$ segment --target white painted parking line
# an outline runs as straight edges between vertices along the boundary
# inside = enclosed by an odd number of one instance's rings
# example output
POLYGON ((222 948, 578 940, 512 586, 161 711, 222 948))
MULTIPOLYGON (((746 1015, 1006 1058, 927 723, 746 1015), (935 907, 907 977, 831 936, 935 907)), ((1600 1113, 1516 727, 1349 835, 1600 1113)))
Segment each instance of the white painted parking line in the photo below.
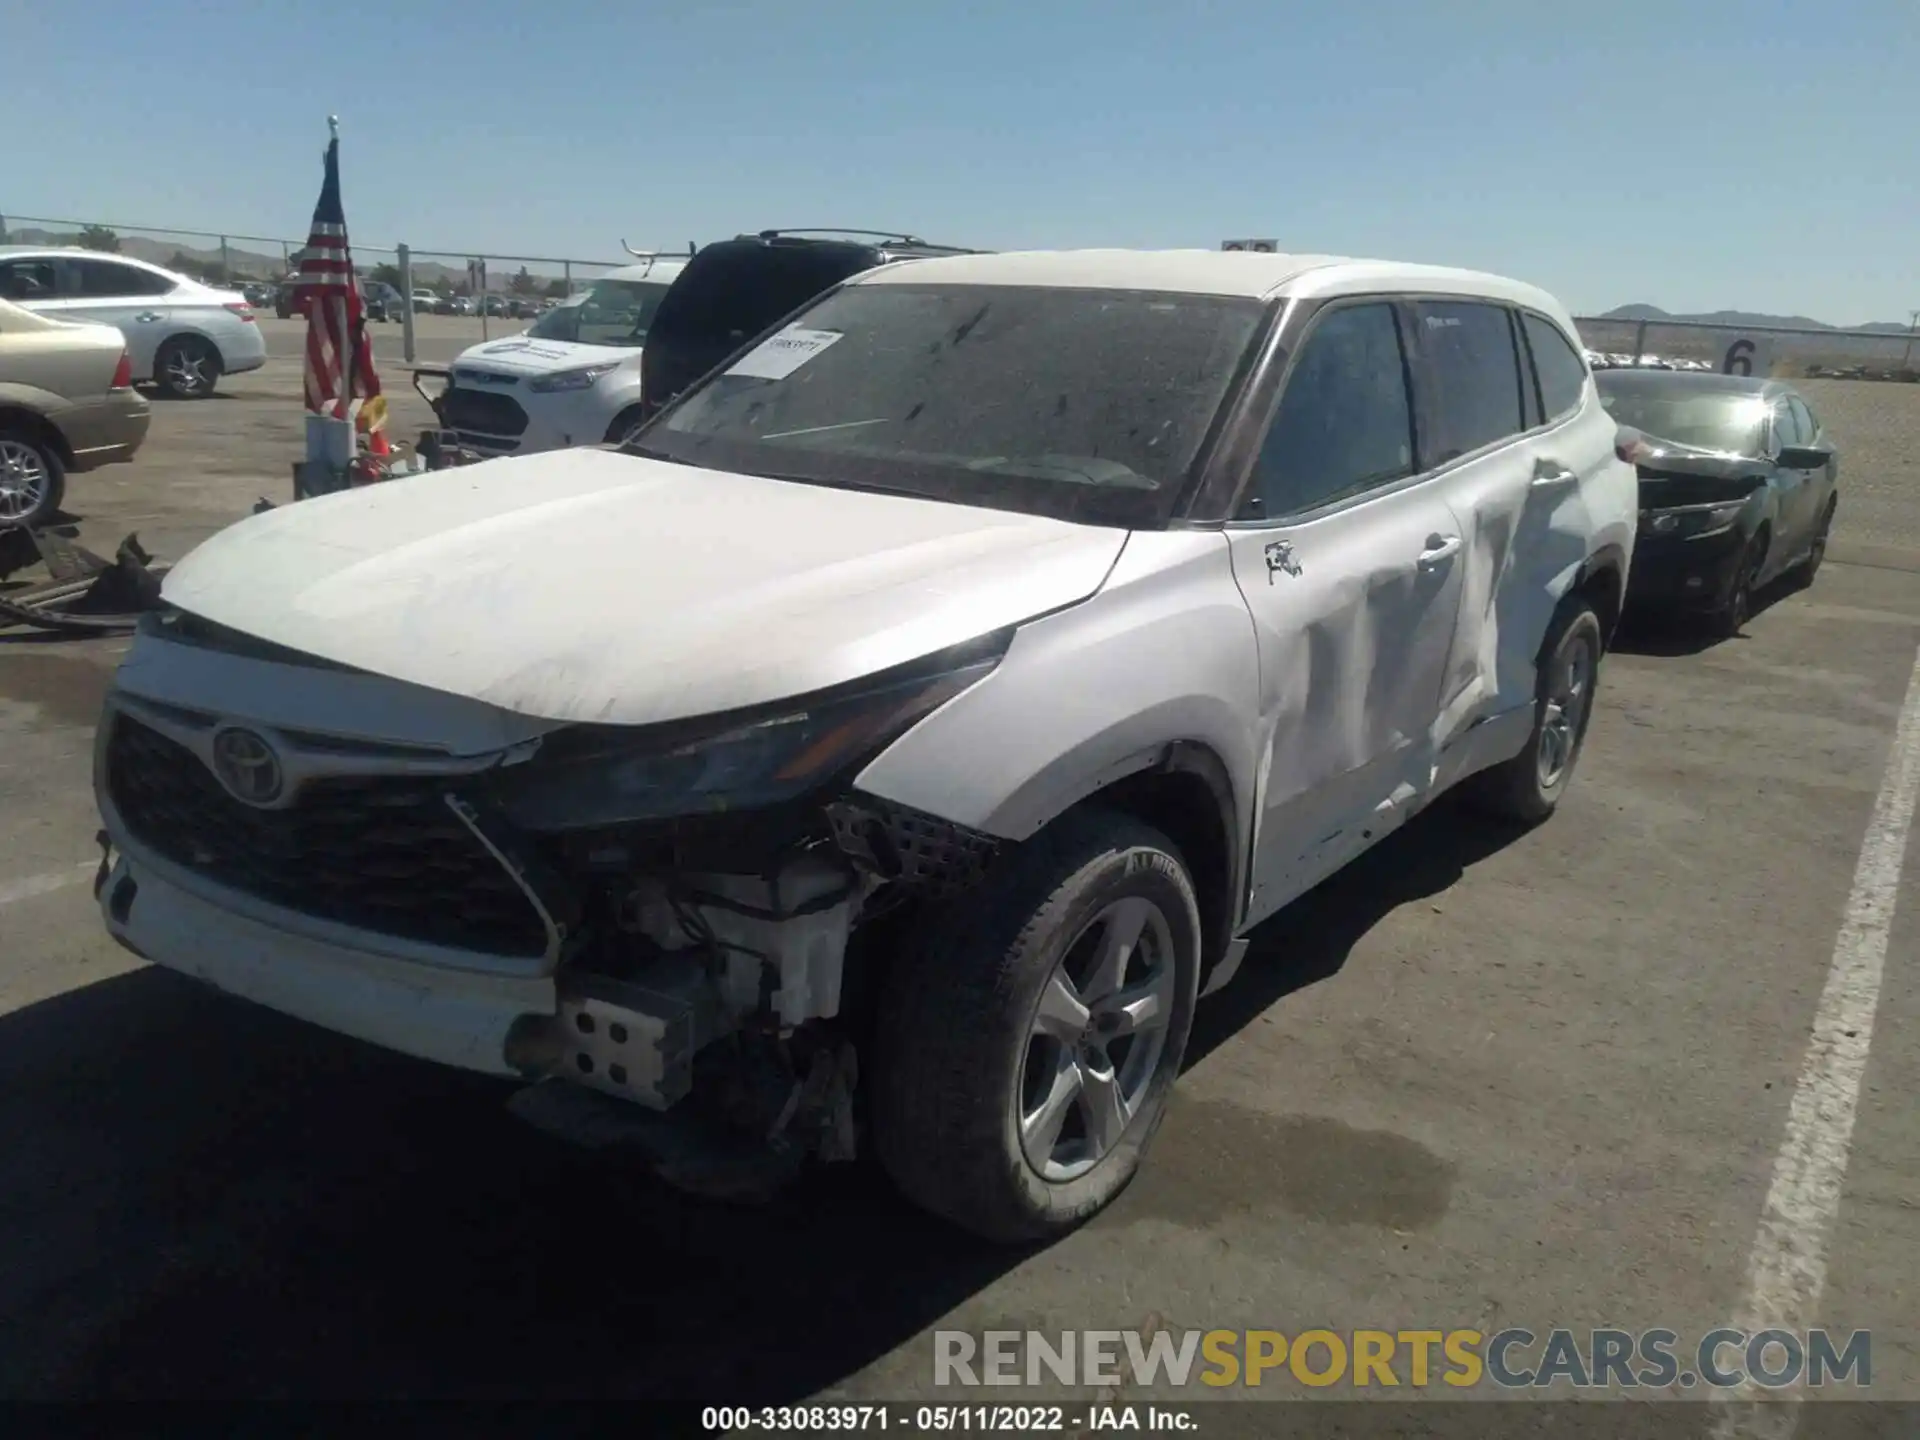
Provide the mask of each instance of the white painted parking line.
POLYGON ((97 870, 97 861, 86 861, 70 869, 26 877, 11 881, 0 881, 0 907, 81 883, 97 870))
MULTIPOLYGON (((1733 1324, 1749 1333, 1774 1328, 1802 1333, 1816 1324, 1827 1271, 1827 1242, 1838 1210, 1882 981, 1908 836, 1920 789, 1920 654, 1916 657, 1878 794, 1859 855, 1851 891, 1814 1021, 1749 1262, 1747 1295, 1733 1324)), ((1798 1419, 1798 1405, 1741 1405, 1720 1413, 1714 1430, 1718 1438, 1791 1436, 1798 1419)), ((1717 1400, 1754 1401, 1763 1392, 1752 1386, 1714 1393, 1717 1400)), ((1797 1388, 1769 1398, 1800 1400, 1797 1388)))

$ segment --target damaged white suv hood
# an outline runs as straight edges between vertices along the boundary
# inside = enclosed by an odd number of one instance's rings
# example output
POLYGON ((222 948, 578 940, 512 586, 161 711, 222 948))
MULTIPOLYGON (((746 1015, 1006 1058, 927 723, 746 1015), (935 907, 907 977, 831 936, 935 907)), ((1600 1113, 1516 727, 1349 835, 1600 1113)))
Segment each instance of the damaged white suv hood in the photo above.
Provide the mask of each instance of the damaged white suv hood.
POLYGON ((205 542, 166 576, 165 600, 205 619, 306 654, 548 720, 645 724, 757 705, 843 683, 1084 599, 1098 590, 1124 546, 1127 531, 939 502, 777 481, 643 459, 604 449, 575 449, 450 469, 273 510, 238 523, 205 542))

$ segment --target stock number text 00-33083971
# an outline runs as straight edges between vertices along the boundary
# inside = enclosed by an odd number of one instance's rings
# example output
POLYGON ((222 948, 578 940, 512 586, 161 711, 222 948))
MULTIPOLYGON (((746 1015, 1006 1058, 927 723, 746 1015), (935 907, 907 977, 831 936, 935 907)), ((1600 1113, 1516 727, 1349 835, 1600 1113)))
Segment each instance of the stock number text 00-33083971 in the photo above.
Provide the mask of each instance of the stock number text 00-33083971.
POLYGON ((898 1431, 908 1433, 966 1432, 1010 1433, 1033 1432, 1065 1432, 1080 1420, 1058 1405, 868 1405, 804 1405, 767 1407, 709 1406, 702 1411, 702 1429, 717 1433, 872 1431, 898 1431))

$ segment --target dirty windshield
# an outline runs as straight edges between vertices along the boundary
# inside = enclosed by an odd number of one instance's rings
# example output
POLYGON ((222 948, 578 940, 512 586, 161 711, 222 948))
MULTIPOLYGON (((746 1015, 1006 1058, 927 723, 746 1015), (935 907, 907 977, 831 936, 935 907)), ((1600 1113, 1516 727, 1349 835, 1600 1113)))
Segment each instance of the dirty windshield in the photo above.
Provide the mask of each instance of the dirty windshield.
POLYGON ((1001 507, 1104 523, 1146 525, 1164 521, 1260 322, 1260 302, 1219 297, 1107 290, 887 284, 846 286, 738 359, 636 440, 636 450, 710 467, 1001 507))
POLYGON ((536 338, 626 348, 642 346, 654 315, 669 286, 665 283, 607 279, 597 282, 585 296, 557 307, 538 318, 527 333, 536 338))

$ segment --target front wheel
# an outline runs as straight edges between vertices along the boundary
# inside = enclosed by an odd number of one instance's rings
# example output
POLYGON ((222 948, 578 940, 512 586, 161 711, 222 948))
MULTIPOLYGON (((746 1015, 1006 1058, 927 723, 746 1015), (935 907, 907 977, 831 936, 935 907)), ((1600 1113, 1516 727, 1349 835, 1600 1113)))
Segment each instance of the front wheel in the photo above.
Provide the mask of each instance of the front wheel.
POLYGON ((1799 568, 1795 583, 1801 588, 1811 586, 1823 563, 1837 506, 1837 497, 1830 497, 1824 509, 1809 548, 1808 555, 1799 568))
POLYGON ((1709 629, 1720 639, 1730 639, 1739 636, 1751 616, 1753 594, 1766 557, 1767 537, 1764 531, 1755 535, 1743 553, 1726 600, 1708 618, 1709 629))
POLYGON ((1482 809, 1501 817, 1531 824, 1551 816, 1564 794, 1584 744, 1604 648, 1602 630, 1594 608, 1577 595, 1564 602, 1551 625, 1537 663, 1536 714, 1527 745, 1517 756, 1474 777, 1469 790, 1482 809))
POLYGON ((1201 928, 1193 883, 1175 846, 1157 830, 1124 814, 1091 810, 1068 815, 1023 847, 1017 866, 1009 866, 961 904, 926 916, 921 942, 897 958, 882 985, 871 1099, 877 1154, 900 1190, 923 1207, 987 1239, 1018 1243, 1058 1235, 1099 1211, 1129 1183, 1162 1117, 1184 1055, 1197 993, 1201 928))
POLYGON ((607 430, 604 443, 618 446, 626 444, 642 426, 646 418, 640 406, 634 405, 620 412, 610 424, 607 430))

